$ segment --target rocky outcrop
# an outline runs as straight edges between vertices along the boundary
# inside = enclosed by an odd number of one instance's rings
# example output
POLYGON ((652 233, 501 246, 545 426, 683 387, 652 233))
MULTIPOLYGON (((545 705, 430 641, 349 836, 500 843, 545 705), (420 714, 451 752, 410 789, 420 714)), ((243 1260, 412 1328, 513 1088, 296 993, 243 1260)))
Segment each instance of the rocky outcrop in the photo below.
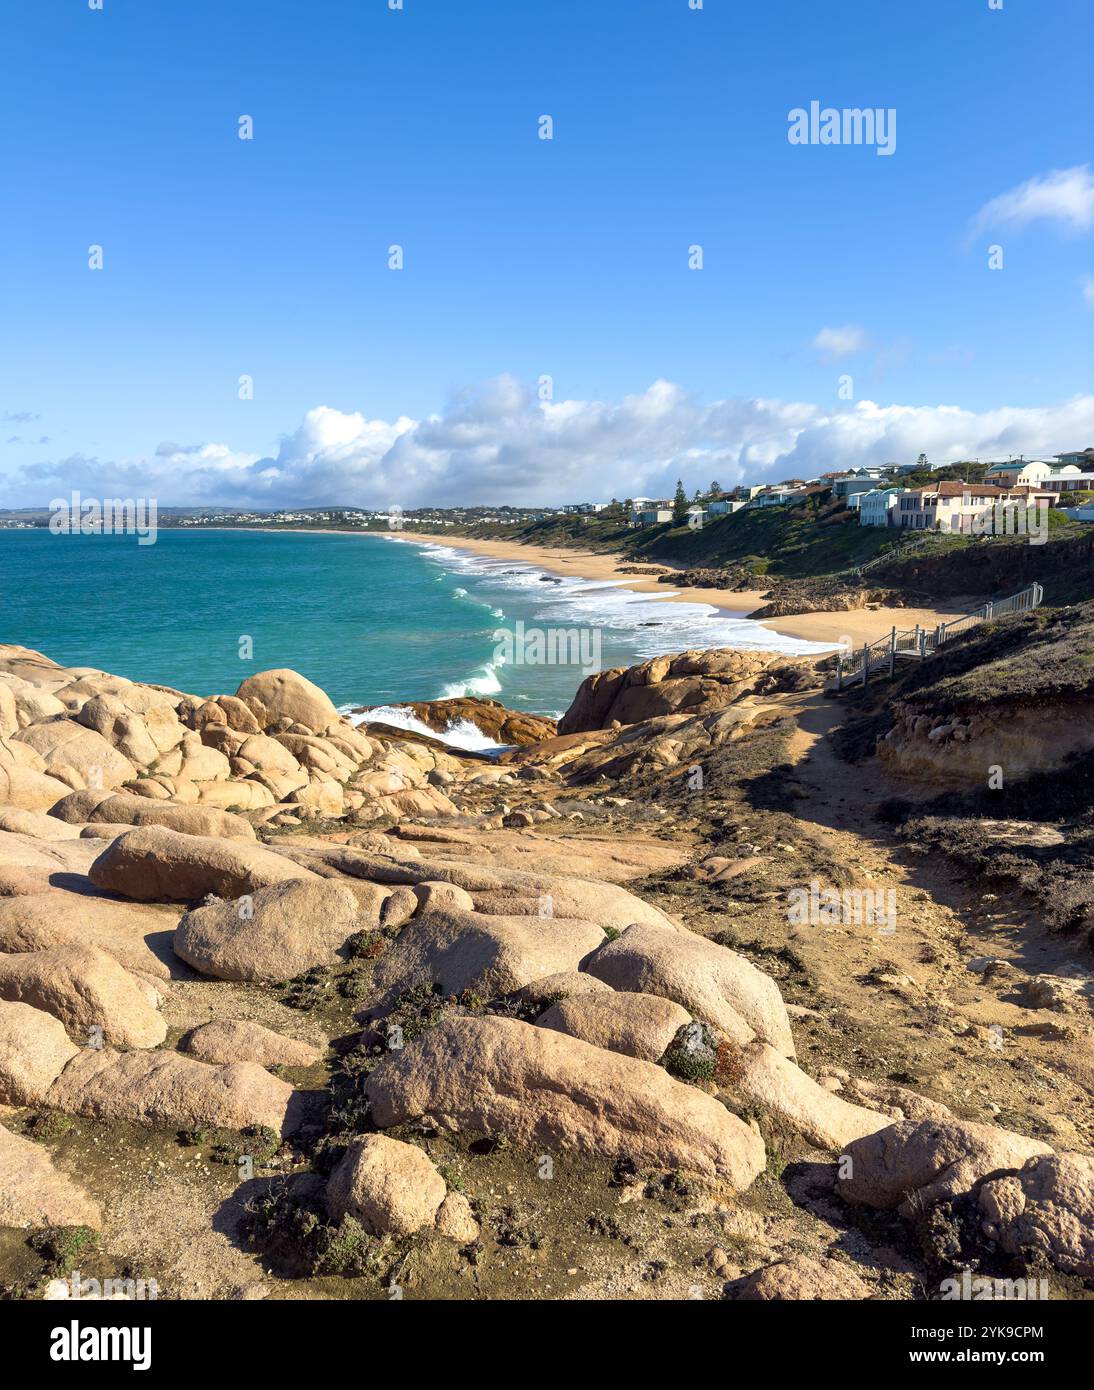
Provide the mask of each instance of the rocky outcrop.
POLYGON ((196 901, 210 893, 223 898, 238 898, 283 881, 314 878, 310 871, 264 848, 239 841, 183 834, 159 826, 133 830, 112 842, 92 864, 88 876, 95 886, 137 901, 196 901))
POLYGON ((107 953, 89 944, 74 943, 44 950, 18 954, 0 954, 0 999, 27 1003, 61 1020, 70 1037, 84 1044, 94 1039, 126 1047, 147 1048, 158 1046, 166 1036, 166 1023, 149 997, 149 990, 107 953))
POLYGON ((184 914, 174 935, 174 953, 201 973, 225 980, 274 983, 290 979, 315 966, 336 964, 348 938, 359 928, 358 900, 347 887, 332 881, 311 877, 286 882, 229 900, 218 900, 184 914))
POLYGON ((327 1186, 327 1206, 335 1220, 350 1214, 370 1233, 380 1236, 407 1236, 435 1224, 438 1211, 447 1194, 446 1183, 421 1148, 380 1135, 369 1135, 350 1144, 346 1154, 332 1173, 327 1186))
POLYGON ((547 974, 576 969, 581 959, 603 942, 605 932, 597 925, 577 919, 553 919, 534 916, 506 916, 452 910, 425 914, 410 921, 374 969, 374 985, 386 998, 414 985, 436 983, 445 995, 457 995, 468 989, 487 998, 513 991, 547 974))
MULTIPOLYGON (((429 728, 443 734, 455 726, 470 724, 497 744, 523 746, 554 736, 557 721, 543 716, 531 715, 508 709, 497 701, 479 697, 456 697, 450 698, 401 704, 397 708, 406 710, 429 728)), ((354 709, 354 715, 367 717, 371 707, 354 709)), ((400 736, 393 727, 392 736, 400 736)))
POLYGON ((62 1023, 50 1015, 25 1003, 0 1001, 0 1105, 37 1105, 43 1102, 51 1086, 69 1062, 79 1054, 79 1049, 69 1038, 62 1023))
POLYGON ((288 1133, 300 1119, 291 1107, 293 1088, 254 1063, 242 1062, 216 1067, 175 1053, 162 1051, 119 1053, 106 1049, 86 1049, 73 1057, 42 1099, 47 1107, 102 1120, 125 1120, 153 1126, 200 1129, 217 1127, 235 1130, 264 1125, 279 1134, 288 1133))
POLYGON ((870 1298, 870 1290, 858 1276, 849 1263, 833 1260, 818 1260, 802 1254, 762 1268, 746 1278, 734 1292, 734 1298, 743 1301, 859 1300, 870 1298))
POLYGON ((312 1045, 277 1033, 254 1022, 239 1020, 214 1020, 193 1030, 180 1045, 188 1054, 203 1062, 222 1064, 245 1061, 268 1067, 278 1066, 307 1067, 316 1064, 322 1057, 321 1051, 312 1045))
POLYGON ((776 983, 739 954, 691 933, 670 933, 658 928, 636 923, 593 953, 582 968, 617 990, 656 995, 675 1001, 697 1018, 719 1030, 740 1046, 761 1038, 787 1057, 794 1056, 793 1040, 785 1007, 776 983))
POLYGON ((250 840, 256 839, 254 828, 243 817, 206 805, 180 805, 174 802, 121 793, 103 795, 97 792, 80 791, 69 794, 51 808, 50 815, 62 823, 125 825, 135 827, 160 826, 180 833, 203 837, 250 840))
POLYGON ((1063 1271, 1083 1279, 1094 1278, 1094 1160, 1088 1155, 1073 1153, 1041 1155, 1028 1160, 1017 1173, 982 1182, 977 1198, 984 1234, 1013 1256, 1039 1255, 1063 1271))
POLYGON ((95 946, 108 954, 128 970, 167 979, 170 973, 162 958, 177 922, 177 909, 146 906, 100 898, 47 885, 36 893, 0 898, 0 951, 19 952, 41 951, 69 944, 95 946))
POLYGON ((0 1227, 33 1228, 82 1226, 98 1230, 102 1225, 101 1208, 81 1187, 58 1169, 49 1154, 41 1145, 16 1135, 0 1124, 0 1227))
POLYGON ((287 726, 297 725, 309 733, 322 733, 340 720, 338 712, 324 691, 301 675, 288 669, 274 669, 262 672, 243 681, 235 693, 235 698, 250 710, 260 727, 268 729, 287 720, 287 726))
POLYGON ((969 1193, 981 1180, 999 1173, 1018 1172, 1031 1158, 1052 1153, 1048 1145, 993 1126, 966 1122, 929 1120, 924 1122, 902 1121, 848 1144, 837 1187, 839 1195, 850 1202, 882 1209, 896 1209, 905 1217, 938 1202, 969 1193))
POLYGON ((559 736, 631 724, 670 714, 699 714, 721 709, 745 696, 818 687, 821 679, 810 663, 768 653, 722 649, 658 657, 634 667, 613 669, 585 678, 574 700, 558 725, 559 736))
POLYGON ((764 1145, 757 1134, 710 1096, 669 1076, 660 1066, 604 1050, 558 1032, 502 1018, 457 1018, 438 1024, 400 1052, 389 1055, 371 1075, 366 1088, 375 1122, 383 1128, 424 1119, 444 1130, 507 1135, 513 1142, 555 1153, 576 1152, 610 1160, 629 1158, 640 1166, 682 1170, 721 1177, 742 1190, 765 1168, 764 1145))
POLYGON ((662 997, 635 993, 606 991, 565 999, 548 1008, 536 1021, 536 1026, 554 1029, 602 1048, 652 1062, 660 1060, 680 1028, 691 1022, 691 1015, 680 1006, 662 997))

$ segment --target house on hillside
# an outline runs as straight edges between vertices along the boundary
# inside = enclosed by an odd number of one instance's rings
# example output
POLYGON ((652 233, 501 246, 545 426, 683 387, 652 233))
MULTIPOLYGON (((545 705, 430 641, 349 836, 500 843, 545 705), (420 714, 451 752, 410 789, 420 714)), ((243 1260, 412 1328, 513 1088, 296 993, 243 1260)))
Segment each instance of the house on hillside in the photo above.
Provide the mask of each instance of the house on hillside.
POLYGON ((673 508, 669 506, 653 506, 632 512, 630 523, 631 527, 642 527, 661 524, 673 521, 673 508))
POLYGON ((1057 465, 1062 469, 1068 466, 1073 466, 1086 471, 1094 471, 1094 445, 1082 450, 1056 455, 1057 465))
POLYGON ((931 486, 905 491, 898 500, 895 524, 903 528, 961 532, 973 531, 973 520, 1000 504, 1030 507, 1043 500, 1050 506, 1054 498, 1050 494, 1029 486, 998 487, 984 483, 940 482, 931 486))
POLYGON ((898 487, 892 487, 856 494, 849 501, 849 505, 856 502, 861 526, 888 526, 896 524, 896 511, 900 497, 905 493, 906 489, 898 487))
POLYGON ((876 488, 879 482, 889 480, 882 469, 870 467, 850 471, 833 479, 832 484, 833 496, 845 502, 854 494, 867 492, 876 488))

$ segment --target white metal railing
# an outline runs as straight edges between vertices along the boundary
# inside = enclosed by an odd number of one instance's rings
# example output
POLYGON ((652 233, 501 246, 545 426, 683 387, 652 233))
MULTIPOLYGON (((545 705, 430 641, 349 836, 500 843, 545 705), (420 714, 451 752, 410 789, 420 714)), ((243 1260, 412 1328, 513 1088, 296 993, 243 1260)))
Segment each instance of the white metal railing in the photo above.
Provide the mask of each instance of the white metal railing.
POLYGON ((853 684, 865 685, 872 674, 894 675, 897 659, 922 659, 932 654, 948 642, 986 621, 1035 609, 1043 601, 1043 587, 1035 582, 1025 589, 1004 599, 989 601, 976 610, 930 629, 916 625, 913 629, 899 630, 893 625, 889 636, 838 655, 834 689, 839 692, 853 684))
POLYGON ((858 578, 864 573, 882 564, 899 561, 909 552, 922 546, 936 539, 936 533, 921 533, 908 540, 898 540, 891 549, 884 551, 859 565, 840 572, 858 578))

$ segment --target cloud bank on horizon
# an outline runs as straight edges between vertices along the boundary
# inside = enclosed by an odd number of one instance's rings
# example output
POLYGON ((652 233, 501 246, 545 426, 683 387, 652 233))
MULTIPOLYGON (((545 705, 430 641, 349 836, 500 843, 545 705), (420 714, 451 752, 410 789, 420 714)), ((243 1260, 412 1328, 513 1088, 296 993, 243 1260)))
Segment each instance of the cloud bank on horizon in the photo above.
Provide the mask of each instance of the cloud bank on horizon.
POLYGON ((11 506, 41 505, 76 488, 86 496, 146 496, 161 504, 258 508, 344 505, 365 507, 492 504, 533 505, 670 493, 679 476, 689 488, 814 476, 837 468, 912 461, 923 451, 933 463, 1055 453, 1094 442, 1094 395, 1087 393, 1047 407, 1003 407, 977 412, 952 405, 883 405, 867 400, 839 409, 782 400, 728 398, 704 404, 680 386, 662 379, 616 403, 578 400, 544 401, 511 376, 501 376, 456 396, 442 414, 388 421, 323 405, 310 410, 270 457, 243 452, 225 443, 161 443, 150 457, 113 461, 79 455, 26 465, 0 485, 11 506))

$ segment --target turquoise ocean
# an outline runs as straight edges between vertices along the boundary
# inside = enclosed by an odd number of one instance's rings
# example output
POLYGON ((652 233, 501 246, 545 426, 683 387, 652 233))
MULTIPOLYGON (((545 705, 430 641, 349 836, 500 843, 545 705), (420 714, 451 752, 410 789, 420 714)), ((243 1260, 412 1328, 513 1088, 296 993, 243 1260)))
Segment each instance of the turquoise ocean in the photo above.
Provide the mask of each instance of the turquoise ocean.
MULTIPOLYGON (((750 621, 699 603, 668 603, 659 595, 636 594, 610 582, 552 578, 533 565, 480 557, 442 544, 403 536, 167 529, 150 545, 139 545, 135 536, 55 536, 44 530, 0 530, 0 642, 31 646, 64 665, 83 665, 200 694, 231 693, 248 674, 272 667, 294 668, 325 689, 338 706, 383 705, 461 695, 489 695, 518 710, 556 715, 566 708, 585 673, 579 665, 536 665, 498 659, 506 632, 567 628, 598 634, 601 668, 630 664, 687 647, 739 646, 796 652, 822 650, 821 645, 779 636, 750 621)), ((391 722, 407 722, 398 712, 387 714, 391 722)))

